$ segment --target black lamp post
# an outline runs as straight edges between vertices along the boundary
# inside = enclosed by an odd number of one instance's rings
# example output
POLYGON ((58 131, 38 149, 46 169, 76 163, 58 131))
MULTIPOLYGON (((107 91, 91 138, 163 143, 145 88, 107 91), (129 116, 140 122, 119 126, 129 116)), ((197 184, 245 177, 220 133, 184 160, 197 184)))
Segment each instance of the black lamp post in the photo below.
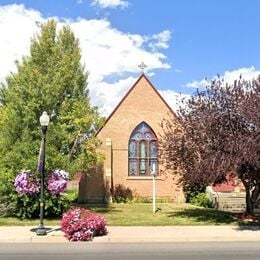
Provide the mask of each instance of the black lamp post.
POLYGON ((46 235, 46 229, 44 226, 44 180, 45 160, 45 153, 46 139, 46 135, 48 126, 50 119, 46 111, 44 111, 42 115, 40 117, 40 122, 42 129, 42 139, 40 151, 38 166, 38 170, 40 174, 41 178, 40 193, 40 224, 36 231, 36 234, 39 235, 46 235))

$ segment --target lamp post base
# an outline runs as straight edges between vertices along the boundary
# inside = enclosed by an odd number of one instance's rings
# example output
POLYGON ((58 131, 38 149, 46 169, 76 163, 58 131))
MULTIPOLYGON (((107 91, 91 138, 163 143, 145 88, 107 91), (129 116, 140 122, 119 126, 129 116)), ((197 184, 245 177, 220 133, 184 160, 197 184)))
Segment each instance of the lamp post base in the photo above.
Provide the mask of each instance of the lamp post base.
POLYGON ((42 225, 41 225, 37 228, 36 233, 38 236, 42 236, 47 235, 46 228, 42 225))

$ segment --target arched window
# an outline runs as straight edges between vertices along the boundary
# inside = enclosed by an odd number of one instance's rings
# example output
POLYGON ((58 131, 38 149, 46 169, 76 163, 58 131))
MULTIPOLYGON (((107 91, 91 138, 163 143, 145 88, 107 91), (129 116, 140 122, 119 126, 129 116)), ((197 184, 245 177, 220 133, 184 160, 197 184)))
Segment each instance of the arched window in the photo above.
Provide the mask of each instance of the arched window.
POLYGON ((132 133, 130 137, 129 144, 128 154, 129 162, 129 176, 149 176, 153 170, 155 173, 157 170, 157 148, 158 150, 157 140, 156 136, 152 129, 144 122, 143 122, 137 126, 132 133))

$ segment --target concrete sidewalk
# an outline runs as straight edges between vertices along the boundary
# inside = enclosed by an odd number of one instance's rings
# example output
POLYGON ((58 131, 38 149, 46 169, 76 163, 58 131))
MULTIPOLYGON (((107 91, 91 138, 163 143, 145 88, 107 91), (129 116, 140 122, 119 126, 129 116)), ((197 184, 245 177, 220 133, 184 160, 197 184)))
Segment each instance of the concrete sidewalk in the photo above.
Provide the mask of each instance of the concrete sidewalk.
MULTIPOLYGON (((260 241, 260 227, 247 227, 225 226, 171 226, 149 227, 130 227, 108 226, 108 235, 100 237, 95 237, 92 243, 109 243, 113 242, 117 243, 144 242, 188 242, 211 241, 260 241)), ((69 243, 67 239, 64 237, 64 233, 57 227, 48 227, 48 232, 46 236, 37 236, 35 233, 35 227, 25 226, 21 227, 15 226, 10 226, 8 227, 0 227, 0 243, 69 243)))

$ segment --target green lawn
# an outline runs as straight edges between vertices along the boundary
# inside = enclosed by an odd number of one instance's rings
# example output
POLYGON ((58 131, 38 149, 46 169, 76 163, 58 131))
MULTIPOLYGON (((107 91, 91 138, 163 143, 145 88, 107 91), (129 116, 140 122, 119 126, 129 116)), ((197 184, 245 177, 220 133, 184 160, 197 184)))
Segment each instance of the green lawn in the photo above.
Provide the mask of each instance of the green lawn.
POLYGON ((229 213, 222 212, 210 209, 206 209, 197 207, 187 204, 167 204, 169 203, 156 204, 158 210, 154 215, 152 212, 152 204, 148 203, 141 204, 141 203, 134 204, 114 204, 110 205, 106 208, 97 206, 85 206, 91 210, 104 215, 108 221, 108 225, 131 226, 156 226, 179 225, 215 225, 236 224, 229 213))
MULTIPOLYGON (((103 205, 85 205, 85 208, 87 208, 106 217, 108 225, 131 226, 155 226, 178 225, 233 225, 248 224, 246 223, 239 223, 233 219, 231 214, 229 213, 218 211, 211 209, 206 209, 186 204, 175 204, 165 203, 157 204, 158 211, 154 214, 152 212, 152 203, 130 203, 128 204, 112 204, 107 206, 103 205)), ((15 218, 0 218, 0 226, 7 225, 33 225, 37 226, 40 220, 19 220, 15 218)), ((45 220, 45 225, 59 225, 61 220, 45 220)))

